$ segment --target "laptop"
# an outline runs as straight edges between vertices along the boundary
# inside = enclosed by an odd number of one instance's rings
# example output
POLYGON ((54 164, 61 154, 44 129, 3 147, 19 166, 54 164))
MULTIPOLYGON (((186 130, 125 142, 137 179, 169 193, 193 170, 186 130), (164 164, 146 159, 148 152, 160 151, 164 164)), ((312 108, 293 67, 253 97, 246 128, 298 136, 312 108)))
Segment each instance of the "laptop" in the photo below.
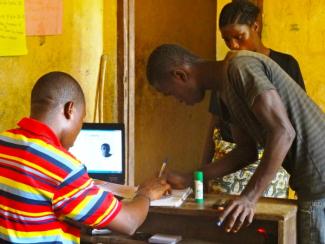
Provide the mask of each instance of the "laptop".
POLYGON ((124 124, 120 123, 84 123, 82 129, 77 137, 73 147, 68 150, 86 166, 89 176, 95 179, 99 179, 105 181, 120 184, 125 184, 125 139, 124 124))

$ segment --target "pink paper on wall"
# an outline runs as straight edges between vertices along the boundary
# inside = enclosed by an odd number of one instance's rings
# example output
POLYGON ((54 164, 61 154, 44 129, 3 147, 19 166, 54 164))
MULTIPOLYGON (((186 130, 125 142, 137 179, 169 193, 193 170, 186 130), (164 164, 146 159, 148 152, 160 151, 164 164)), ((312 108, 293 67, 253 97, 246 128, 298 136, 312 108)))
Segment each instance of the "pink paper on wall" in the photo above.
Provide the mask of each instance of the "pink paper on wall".
POLYGON ((26 28, 26 34, 30 36, 35 35, 57 35, 62 33, 62 25, 63 11, 62 0, 25 0, 25 6, 26 28))

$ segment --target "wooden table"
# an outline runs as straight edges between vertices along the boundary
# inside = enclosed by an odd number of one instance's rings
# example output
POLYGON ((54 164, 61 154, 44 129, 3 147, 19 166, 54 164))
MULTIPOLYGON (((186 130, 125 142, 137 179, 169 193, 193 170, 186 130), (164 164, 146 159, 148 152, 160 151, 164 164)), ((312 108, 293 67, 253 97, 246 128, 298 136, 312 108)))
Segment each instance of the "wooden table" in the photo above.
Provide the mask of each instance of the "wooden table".
MULTIPOLYGON (((294 200, 262 198, 257 205, 253 223, 249 227, 241 229, 237 234, 226 233, 223 228, 216 226, 216 210, 212 208, 213 204, 220 199, 228 199, 234 196, 215 194, 206 194, 204 204, 196 204, 193 198, 189 198, 180 208, 160 207, 151 207, 147 218, 143 225, 139 228, 137 237, 145 233, 152 234, 159 233, 181 235, 183 239, 182 243, 190 244, 225 243, 247 243, 251 244, 258 243, 296 244, 296 222, 297 206, 294 200)), ((83 236, 82 240, 86 243, 135 243, 145 243, 147 241, 135 240, 130 237, 113 235, 106 236, 83 236)))

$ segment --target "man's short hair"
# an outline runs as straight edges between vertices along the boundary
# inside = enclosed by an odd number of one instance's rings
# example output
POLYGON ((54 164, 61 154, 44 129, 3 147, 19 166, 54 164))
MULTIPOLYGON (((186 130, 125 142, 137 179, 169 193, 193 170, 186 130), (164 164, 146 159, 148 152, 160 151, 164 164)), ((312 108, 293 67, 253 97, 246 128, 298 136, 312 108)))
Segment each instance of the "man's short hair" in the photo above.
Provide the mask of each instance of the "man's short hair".
POLYGON ((254 4, 246 0, 242 1, 234 1, 225 5, 221 11, 219 18, 219 28, 225 27, 226 26, 230 24, 244 24, 250 26, 256 21, 260 12, 260 9, 254 4))
POLYGON ((55 71, 46 74, 39 78, 32 90, 31 97, 31 108, 33 109, 34 106, 37 106, 39 110, 40 107, 46 110, 50 110, 58 106, 66 103, 70 101, 74 102, 77 105, 85 105, 85 98, 82 89, 79 84, 72 76, 68 74, 63 72, 55 71))
POLYGON ((148 59, 146 69, 147 78, 150 84, 154 84, 168 77, 168 75, 174 66, 175 67, 185 64, 192 65, 198 62, 200 58, 181 46, 174 44, 164 44, 157 47, 151 54, 148 59))

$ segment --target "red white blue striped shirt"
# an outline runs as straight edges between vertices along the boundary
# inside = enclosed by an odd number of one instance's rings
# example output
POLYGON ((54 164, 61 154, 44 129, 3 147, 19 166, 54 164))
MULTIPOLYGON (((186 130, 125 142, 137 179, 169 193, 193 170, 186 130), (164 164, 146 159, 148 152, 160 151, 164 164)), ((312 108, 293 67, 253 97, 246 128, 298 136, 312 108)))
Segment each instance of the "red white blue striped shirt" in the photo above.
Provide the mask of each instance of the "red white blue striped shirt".
POLYGON ((7 131, 0 134, 0 243, 7 243, 80 243, 80 230, 63 220, 67 218, 98 228, 105 227, 118 213, 121 208, 121 203, 110 193, 99 189, 88 175, 84 165, 63 148, 57 137, 49 127, 33 119, 25 118, 18 123, 20 128, 7 131))

